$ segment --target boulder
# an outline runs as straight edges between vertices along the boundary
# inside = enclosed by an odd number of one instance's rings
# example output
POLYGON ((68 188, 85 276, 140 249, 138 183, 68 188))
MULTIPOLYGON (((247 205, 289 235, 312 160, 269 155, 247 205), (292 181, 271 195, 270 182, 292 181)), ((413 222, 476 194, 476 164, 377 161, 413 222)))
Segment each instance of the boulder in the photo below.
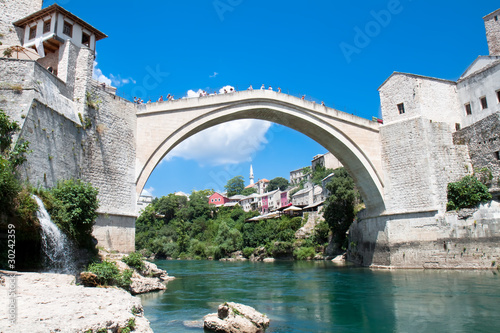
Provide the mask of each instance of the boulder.
POLYGON ((204 317, 204 328, 210 331, 226 333, 259 333, 264 332, 269 325, 270 321, 266 316, 260 313, 253 308, 242 304, 231 302, 226 302, 226 303, 219 305, 217 313, 210 314, 204 317))
POLYGON ((162 281, 169 281, 175 279, 175 277, 169 276, 167 272, 164 270, 160 269, 153 263, 147 261, 143 261, 145 266, 144 270, 141 272, 143 276, 159 278, 162 281))
POLYGON ((165 290, 166 288, 165 284, 163 284, 159 278, 151 277, 144 277, 138 274, 134 274, 131 279, 132 283, 130 285, 130 291, 132 295, 140 294, 153 291, 165 290))
POLYGON ((253 254, 250 257, 250 261, 263 261, 266 257, 267 259, 267 250, 264 248, 266 247, 259 247, 255 249, 253 254))

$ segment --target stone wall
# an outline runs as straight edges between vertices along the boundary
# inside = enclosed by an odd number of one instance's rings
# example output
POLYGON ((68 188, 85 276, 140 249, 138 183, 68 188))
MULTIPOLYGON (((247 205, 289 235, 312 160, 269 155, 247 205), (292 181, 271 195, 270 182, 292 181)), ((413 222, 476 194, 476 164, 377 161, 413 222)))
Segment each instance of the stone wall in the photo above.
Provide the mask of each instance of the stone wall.
POLYGON ((418 268, 493 268, 500 262, 500 249, 498 245, 500 238, 500 202, 494 201, 482 205, 474 212, 469 211, 453 212, 442 214, 432 211, 409 214, 401 214, 385 215, 373 218, 368 218, 354 223, 350 230, 350 240, 349 259, 366 266, 379 267, 418 268))
POLYGON ((98 84, 90 86, 88 102, 96 108, 86 106, 84 124, 90 122, 91 126, 86 128, 87 138, 82 144, 85 148, 82 175, 84 180, 89 181, 99 189, 100 215, 94 228, 93 235, 98 239, 98 245, 108 249, 123 252, 130 252, 135 250, 135 232, 136 206, 135 165, 136 119, 135 115, 136 105, 109 93, 102 89, 98 84))
POLYGON ((499 9, 483 18, 485 23, 486 33, 488 44, 490 55, 500 55, 500 9, 499 9))
POLYGON ((455 82, 427 77, 412 74, 400 73, 393 73, 382 85, 379 89, 381 102, 381 107, 384 124, 389 124, 393 122, 402 121, 415 117, 424 117, 436 122, 444 122, 450 124, 450 128, 454 128, 455 123, 460 123, 461 119, 459 111, 459 105, 457 91, 455 82), (400 114, 398 108, 399 103, 404 103, 404 113, 400 114))
POLYGON ((380 132, 381 138, 384 175, 386 212, 395 213, 434 210, 444 211, 446 202, 446 187, 449 182, 458 180, 471 170, 467 154, 467 147, 453 144, 451 131, 448 124, 434 123, 424 118, 415 118, 382 126, 380 132))
POLYGON ((35 62, 6 59, 0 59, 0 71, 3 75, 0 79, 0 108, 21 124, 20 139, 29 141, 32 152, 21 171, 23 176, 36 186, 52 187, 59 180, 77 178, 90 182, 99 189, 100 216, 94 232, 100 244, 106 247, 108 235, 112 235, 112 250, 127 252, 133 251, 134 247, 136 199, 135 177, 136 105, 107 92, 89 79, 88 66, 93 59, 93 53, 75 53, 82 65, 75 69, 76 92, 80 97, 74 101, 67 97, 73 96, 66 84, 35 62))
POLYGON ((126 100, 106 92, 99 85, 93 85, 89 91, 89 103, 94 104, 96 108, 87 107, 84 123, 90 122, 91 126, 86 128, 87 137, 83 145, 85 149, 84 156, 83 177, 100 189, 100 211, 110 214, 135 215, 136 208, 135 167, 135 140, 136 122, 135 111, 136 105, 126 100))
POLYGON ((465 127, 475 123, 496 112, 500 112, 500 102, 497 96, 496 91, 500 90, 500 61, 496 59, 496 61, 488 65, 458 81, 457 86, 461 106, 460 107, 460 113, 462 117, 462 127, 465 127), (482 108, 480 100, 481 97, 485 97, 488 105, 488 107, 484 109, 482 108), (466 116, 465 105, 466 103, 470 103, 472 114, 466 116))
POLYGON ((22 29, 14 27, 12 23, 17 21, 33 13, 42 9, 43 0, 0 0, 0 37, 0 41, 5 45, 21 45, 22 36, 22 29))
POLYGON ((86 135, 80 125, 65 117, 59 113, 34 99, 32 102, 21 131, 20 136, 23 140, 29 141, 31 153, 27 155, 28 159, 21 167, 21 173, 24 179, 28 180, 33 186, 41 186, 47 188, 53 187, 59 181, 69 179, 77 179, 82 178, 82 161, 84 149, 82 143, 86 135))
POLYGON ((491 172, 492 179, 488 181, 487 185, 489 186, 491 192, 498 194, 500 191, 500 161, 498 156, 500 149, 500 111, 472 125, 465 128, 453 134, 453 139, 456 144, 466 144, 469 148, 469 152, 472 165, 475 170, 486 168, 491 172))

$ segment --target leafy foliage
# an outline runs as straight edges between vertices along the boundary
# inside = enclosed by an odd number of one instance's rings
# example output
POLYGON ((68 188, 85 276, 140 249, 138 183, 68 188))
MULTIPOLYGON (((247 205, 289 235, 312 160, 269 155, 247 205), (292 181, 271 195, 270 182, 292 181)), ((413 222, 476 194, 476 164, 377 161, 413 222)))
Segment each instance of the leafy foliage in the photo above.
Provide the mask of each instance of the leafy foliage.
POLYGON ((290 185, 288 180, 282 177, 277 177, 269 181, 269 185, 268 183, 267 191, 270 192, 278 189, 282 191, 283 191, 289 187, 289 185, 290 185))
POLYGON ((136 252, 132 252, 127 256, 123 257, 122 260, 125 263, 129 266, 139 271, 143 271, 145 269, 145 265, 143 261, 142 256, 140 253, 136 252))
POLYGON ((0 215, 3 213, 11 214, 15 209, 15 200, 22 187, 16 175, 16 167, 26 161, 26 157, 25 155, 28 151, 29 142, 21 142, 12 148, 13 137, 20 128, 18 123, 11 120, 9 116, 4 111, 0 110, 0 215))
POLYGON ((294 257, 299 260, 305 260, 312 259, 316 254, 314 247, 300 247, 294 251, 294 257))
POLYGON ((133 272, 132 270, 125 270, 121 273, 118 268, 114 262, 106 261, 98 263, 92 263, 88 266, 87 271, 94 273, 97 277, 97 281, 99 285, 106 286, 110 286, 115 285, 125 289, 128 289, 131 283, 131 279, 133 272))
POLYGON ((346 233, 353 221, 355 216, 354 213, 355 201, 357 196, 353 179, 352 179, 344 168, 339 168, 335 170, 334 175, 326 187, 330 194, 330 195, 326 201, 326 206, 324 212, 324 217, 330 228, 333 234, 334 239, 337 244, 341 246, 345 246, 347 240, 346 233))
POLYGON ((236 195, 241 194, 245 187, 244 184, 244 180, 242 176, 236 176, 229 180, 225 186, 225 190, 227 191, 227 196, 230 197, 236 195))
POLYGON ((53 220, 78 246, 90 249, 94 249, 93 239, 91 235, 93 226, 97 217, 97 210, 99 203, 97 198, 98 192, 90 183, 86 183, 79 180, 67 180, 58 183, 56 187, 48 191, 41 191, 40 195, 42 196, 47 209, 53 220))
POLYGON ((241 193, 241 195, 248 196, 254 193, 257 193, 257 189, 253 187, 247 187, 249 188, 245 188, 241 193))
POLYGON ((322 185, 322 180, 335 171, 332 169, 327 169, 323 166, 318 164, 319 165, 316 165, 311 177, 311 182, 316 185, 322 185))
POLYGON ((488 192, 488 188, 474 176, 465 176, 460 181, 448 184, 447 191, 447 195, 448 201, 447 206, 447 210, 455 210, 463 208, 473 208, 482 202, 486 202, 492 199, 492 195, 488 192))

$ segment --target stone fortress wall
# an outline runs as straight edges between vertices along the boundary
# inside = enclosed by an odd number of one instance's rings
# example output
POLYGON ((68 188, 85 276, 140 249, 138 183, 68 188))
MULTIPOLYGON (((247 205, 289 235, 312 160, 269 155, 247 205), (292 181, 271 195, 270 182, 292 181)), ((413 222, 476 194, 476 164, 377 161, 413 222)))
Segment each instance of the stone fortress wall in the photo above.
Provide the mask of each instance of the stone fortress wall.
POLYGON ((457 82, 397 72, 390 76, 379 89, 384 123, 380 130, 384 176, 384 190, 386 211, 378 216, 368 216, 361 214, 350 230, 350 259, 367 266, 410 268, 490 268, 499 262, 500 252, 498 245, 500 238, 500 206, 499 201, 500 151, 500 60, 498 46, 500 42, 500 9, 485 17, 485 23, 490 52, 489 56, 480 57, 471 65, 457 82), (491 174, 488 186, 495 200, 476 209, 458 212, 446 212, 447 184, 483 168, 487 168, 491 174), (468 113, 466 108, 468 103, 471 107, 468 113), (487 99, 485 105, 480 99, 487 99))
MULTIPOLYGON (((21 125, 19 139, 29 141, 31 152, 21 170, 22 176, 35 186, 51 187, 61 180, 77 178, 90 182, 99 189, 99 215, 93 234, 98 239, 99 245, 122 252, 134 251, 135 237, 136 202, 135 191, 135 153, 136 105, 107 92, 92 79, 94 52, 86 47, 78 47, 66 40, 57 53, 58 69, 57 77, 37 62, 4 58, 0 59, 0 108, 21 125)), ((5 9, 0 15, 1 28, 5 30, 13 22, 41 9, 42 1, 23 1, 21 5, 17 0, 0 2, 5 9)), ((6 45, 21 45, 20 33, 3 34, 2 42, 6 45)))

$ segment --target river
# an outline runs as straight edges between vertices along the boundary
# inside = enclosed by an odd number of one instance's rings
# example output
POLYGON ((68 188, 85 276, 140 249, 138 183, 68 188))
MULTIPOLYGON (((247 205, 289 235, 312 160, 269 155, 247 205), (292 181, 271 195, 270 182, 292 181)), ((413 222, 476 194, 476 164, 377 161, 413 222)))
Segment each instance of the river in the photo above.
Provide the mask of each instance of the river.
POLYGON ((268 332, 491 332, 498 332, 500 325, 500 277, 498 271, 395 270, 372 270, 350 265, 342 267, 331 262, 279 261, 273 263, 251 262, 185 261, 155 261, 158 266, 177 278, 169 283, 165 292, 141 295, 145 313, 155 333, 169 332, 203 332, 202 328, 190 327, 199 324, 205 314, 216 312, 218 304, 230 301, 246 304, 267 315, 272 320, 268 332))

